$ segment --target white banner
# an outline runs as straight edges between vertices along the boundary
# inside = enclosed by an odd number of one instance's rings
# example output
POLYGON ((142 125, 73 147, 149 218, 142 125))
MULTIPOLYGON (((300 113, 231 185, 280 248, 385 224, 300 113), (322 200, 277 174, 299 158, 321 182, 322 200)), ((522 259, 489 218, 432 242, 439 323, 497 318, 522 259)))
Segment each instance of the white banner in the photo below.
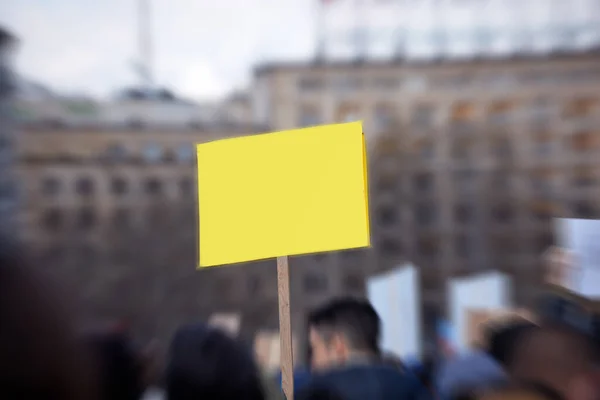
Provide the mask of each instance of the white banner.
POLYGON ((567 288, 583 296, 591 298, 600 298, 600 220, 576 219, 557 219, 556 224, 556 230, 559 242, 559 246, 572 253, 572 265, 566 269, 566 273, 569 274, 567 288))

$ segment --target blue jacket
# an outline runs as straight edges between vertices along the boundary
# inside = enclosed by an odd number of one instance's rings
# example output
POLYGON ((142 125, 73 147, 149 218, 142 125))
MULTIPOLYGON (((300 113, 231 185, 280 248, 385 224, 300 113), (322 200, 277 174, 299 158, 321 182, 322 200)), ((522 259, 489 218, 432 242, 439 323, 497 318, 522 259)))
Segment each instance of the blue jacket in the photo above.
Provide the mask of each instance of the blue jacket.
MULTIPOLYGON (((430 398, 425 388, 417 378, 410 373, 403 373, 397 369, 386 365, 367 364, 363 365, 353 365, 339 368, 313 376, 305 388, 316 387, 325 387, 333 389, 343 400, 386 400, 391 399, 414 400, 422 400, 430 398)), ((302 389, 298 389, 298 394, 302 396, 302 389)))

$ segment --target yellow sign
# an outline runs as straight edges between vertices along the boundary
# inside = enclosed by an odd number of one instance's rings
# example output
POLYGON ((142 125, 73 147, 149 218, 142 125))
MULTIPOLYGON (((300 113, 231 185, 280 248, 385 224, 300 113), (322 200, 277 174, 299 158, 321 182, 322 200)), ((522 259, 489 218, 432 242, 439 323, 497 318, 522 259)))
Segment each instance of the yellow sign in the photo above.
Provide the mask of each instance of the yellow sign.
POLYGON ((197 145, 199 217, 199 266, 206 267, 283 256, 365 247, 370 246, 366 160, 366 146, 361 122, 355 122, 294 130, 215 141, 197 145))

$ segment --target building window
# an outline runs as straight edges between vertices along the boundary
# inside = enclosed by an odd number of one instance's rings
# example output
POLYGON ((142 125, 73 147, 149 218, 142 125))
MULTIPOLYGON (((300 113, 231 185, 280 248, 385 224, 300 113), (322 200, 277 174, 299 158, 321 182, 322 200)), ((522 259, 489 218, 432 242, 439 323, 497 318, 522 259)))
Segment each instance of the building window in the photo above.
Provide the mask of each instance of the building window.
POLYGON ((347 273, 343 278, 343 285, 345 290, 349 292, 358 292, 364 290, 364 280, 360 273, 347 273))
POLYGON ((456 205, 454 209, 455 219, 458 223, 463 223, 461 224, 467 223, 471 221, 473 216, 473 206, 468 204, 458 204, 460 205, 456 205))
POLYGON ((183 144, 179 146, 178 145, 176 152, 176 156, 178 161, 182 163, 186 163, 190 162, 194 160, 194 149, 193 145, 187 144, 183 144))
POLYGON ((456 189, 456 193, 469 192, 475 188, 477 180, 477 174, 475 170, 469 169, 464 169, 457 171, 453 174, 454 182, 456 189))
POLYGON ((596 135, 590 132, 581 132, 573 134, 571 141, 571 147, 574 152, 581 153, 595 149, 598 141, 597 140, 596 135))
POLYGON ((390 91, 397 90, 400 84, 399 79, 392 76, 388 77, 378 77, 374 78, 373 83, 373 87, 378 90, 390 91))
POLYGON ((128 209, 124 208, 116 208, 113 213, 113 225, 118 228, 129 228, 132 224, 131 215, 128 209))
POLYGON ((413 176, 413 185, 415 190, 419 192, 424 193, 431 191, 433 187, 434 176, 430 173, 421 173, 413 176))
POLYGON ((440 249, 439 247, 439 243, 437 239, 432 237, 420 237, 417 241, 417 250, 420 255, 427 258, 436 257, 439 253, 440 249))
POLYGON ((594 108, 597 103, 597 99, 587 98, 577 98, 579 99, 574 99, 567 104, 563 112, 563 117, 567 118, 571 118, 584 117, 590 115, 593 111, 594 108))
POLYGON ((542 156, 550 154, 552 152, 553 146, 552 137, 547 133, 540 133, 534 136, 534 152, 538 155, 542 156))
POLYGON ((337 77, 337 78, 333 80, 332 84, 334 91, 343 93, 347 93, 359 90, 363 87, 363 80, 359 77, 355 77, 349 76, 343 77, 337 77))
POLYGON ((148 178, 145 182, 145 190, 147 194, 152 195, 157 195, 161 193, 162 191, 162 184, 160 180, 156 178, 148 178))
POLYGON ((76 223, 77 225, 77 229, 83 231, 87 231, 91 229, 95 226, 96 222, 96 215, 93 209, 89 207, 85 207, 80 210, 77 215, 76 223))
POLYGON ((126 194, 127 192, 128 187, 127 182, 124 178, 118 177, 114 177, 111 182, 111 190, 114 195, 120 196, 126 194))
POLYGON ((464 122, 469 121, 473 119, 475 115, 475 107, 472 103, 468 102, 458 102, 452 106, 451 113, 451 118, 452 122, 464 122))
POLYGON ((132 118, 127 121, 127 127, 133 130, 140 130, 144 128, 144 123, 141 119, 137 118, 132 118))
POLYGON ((321 122, 321 117, 319 111, 317 107, 309 106, 302 106, 299 111, 299 115, 298 124, 301 127, 305 127, 319 125, 321 122))
POLYGON ((534 202, 533 202, 531 210, 534 217, 541 222, 545 222, 551 219, 555 213, 555 206, 552 202, 539 200, 534 202))
POLYGON ((180 192, 182 196, 188 196, 192 194, 193 192, 194 184, 192 179, 188 177, 184 177, 183 179, 182 177, 179 183, 180 192))
POLYGON ((591 203, 584 201, 579 201, 574 203, 572 207, 573 211, 574 217, 579 218, 583 218, 587 219, 591 218, 595 218, 597 214, 595 207, 591 203))
POLYGON ((46 211, 43 216, 42 224, 47 230, 55 232, 59 230, 63 227, 63 216, 62 212, 58 209, 50 209, 46 211))
POLYGON ((430 225, 434 223, 437 217, 435 208, 430 204, 424 203, 416 205, 415 216, 417 224, 423 225, 425 226, 430 225))
POLYGON ((321 90, 325 86, 324 82, 321 78, 313 77, 303 77, 298 80, 298 89, 301 91, 314 91, 321 90))
POLYGON ((514 108, 514 103, 510 101, 498 101, 493 103, 492 103, 489 109, 488 121, 493 124, 504 124, 509 122, 512 113, 514 108))
POLYGON ((465 139, 458 139, 453 141, 452 148, 452 154, 453 158, 457 160, 464 161, 469 159, 473 150, 473 144, 471 140, 465 139))
POLYGON ((335 120, 339 122, 351 122, 360 119, 360 108, 357 104, 349 103, 344 103, 339 106, 336 113, 335 120))
POLYGON ((122 161, 126 159, 127 153, 126 147, 119 143, 114 143, 116 144, 113 144, 108 148, 106 152, 107 158, 111 161, 122 161))
POLYGON ((493 207, 492 211, 492 215, 497 222, 504 223, 510 222, 511 219, 512 221, 513 215, 513 211, 511 207, 510 206, 506 204, 501 204, 503 205, 497 205, 493 207))
POLYGON ((492 140, 492 154, 499 159, 504 159, 502 158, 509 157, 512 153, 512 149, 510 140, 506 137, 498 137, 492 140))
POLYGON ((321 293, 326 291, 328 287, 328 283, 327 278, 323 273, 309 272, 304 276, 304 280, 303 284, 305 293, 314 294, 321 293))
POLYGON ((428 140, 422 140, 417 143, 417 149, 419 158, 424 161, 432 159, 434 155, 434 146, 432 141, 428 140))
POLYGON ((533 173, 533 175, 531 178, 531 186, 535 194, 545 197, 549 197, 552 193, 552 177, 547 173, 543 172, 533 173))
POLYGON ((424 128, 433 126, 435 109, 432 105, 423 104, 419 105, 414 109, 412 117, 412 123, 415 127, 419 127, 424 128))
POLYGON ((54 177, 47 177, 49 178, 44 178, 42 182, 42 191, 44 195, 49 196, 53 196, 57 195, 60 191, 61 187, 61 183, 60 180, 54 177))
POLYGON ((572 185, 576 187, 582 188, 594 186, 596 182, 593 171, 589 169, 585 168, 580 168, 574 171, 572 181, 572 185))
POLYGON ((463 234, 464 235, 458 235, 455 240, 455 251, 457 256, 461 258, 465 258, 469 256, 469 240, 467 236, 463 234))
POLYGON ((80 177, 76 182, 76 192, 80 195, 85 196, 89 196, 93 195, 95 191, 95 187, 94 182, 90 177, 80 177))
POLYGON ((143 152, 143 156, 145 161, 151 163, 156 163, 160 161, 163 157, 163 150, 159 145, 154 143, 150 143, 145 146, 143 152))
POLYGON ((383 226, 387 227, 392 226, 397 222, 397 213, 395 209, 390 207, 383 207, 385 208, 380 208, 378 211, 378 217, 379 223, 383 226))
POLYGON ((394 106, 387 104, 380 104, 375 107, 374 114, 375 126, 375 130, 380 131, 385 131, 393 127, 394 113, 394 106))
POLYGON ((389 256, 396 256, 402 254, 402 247, 398 240, 394 238, 383 238, 379 243, 379 247, 382 254, 389 256))

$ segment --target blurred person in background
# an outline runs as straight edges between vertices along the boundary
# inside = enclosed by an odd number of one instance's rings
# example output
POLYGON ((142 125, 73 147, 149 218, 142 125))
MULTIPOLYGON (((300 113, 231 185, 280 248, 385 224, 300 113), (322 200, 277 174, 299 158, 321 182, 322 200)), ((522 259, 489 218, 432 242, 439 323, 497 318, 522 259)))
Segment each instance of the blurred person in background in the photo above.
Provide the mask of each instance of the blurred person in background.
POLYGON ((51 284, 49 278, 31 270, 16 248, 0 240, 0 397, 4 399, 67 400, 96 399, 96 388, 94 384, 94 372, 85 347, 78 337, 74 321, 56 287, 51 284))
POLYGON ((141 398, 145 388, 142 359, 141 355, 137 352, 132 343, 124 332, 100 332, 87 334, 84 340, 91 351, 99 378, 100 400, 137 400, 141 398))
POLYGON ((168 400, 195 400, 199 399, 208 400, 264 400, 266 397, 260 373, 250 351, 239 342, 222 332, 202 324, 184 326, 176 332, 169 350, 165 380, 168 400))
POLYGON ((508 370, 514 381, 532 388, 556 399, 575 400, 596 400, 600 397, 597 352, 590 337, 566 325, 555 324, 545 326, 527 333, 518 344, 511 359, 508 363, 508 370))
POLYGON ((526 332, 536 327, 536 325, 522 318, 515 318, 508 321, 504 321, 500 324, 490 321, 484 330, 483 342, 465 354, 459 355, 449 359, 441 365, 437 377, 437 389, 442 399, 453 399, 466 396, 507 384, 509 380, 506 370, 506 364, 513 357, 518 342, 526 332))
POLYGON ((379 316, 368 301, 350 298, 340 298, 332 301, 311 313, 308 318, 309 338, 312 354, 313 375, 307 386, 298 392, 299 396, 316 388, 328 388, 346 400, 363 399, 415 399, 422 398, 425 389, 418 379, 410 374, 403 373, 395 366, 383 364, 379 346, 381 325, 379 316))

